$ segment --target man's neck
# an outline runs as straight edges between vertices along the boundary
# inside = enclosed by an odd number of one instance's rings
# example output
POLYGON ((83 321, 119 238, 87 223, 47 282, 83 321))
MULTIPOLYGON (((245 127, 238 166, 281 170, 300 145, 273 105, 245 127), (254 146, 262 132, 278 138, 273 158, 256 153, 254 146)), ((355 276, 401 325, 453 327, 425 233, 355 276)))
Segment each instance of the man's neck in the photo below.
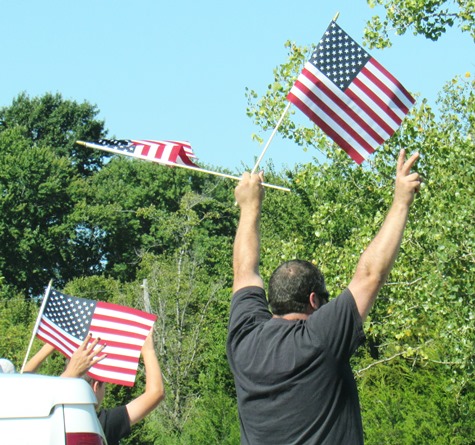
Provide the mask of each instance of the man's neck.
POLYGON ((297 313, 293 312, 295 313, 290 313, 282 315, 273 315, 273 318, 279 318, 289 320, 305 320, 308 318, 309 314, 303 313, 297 313))

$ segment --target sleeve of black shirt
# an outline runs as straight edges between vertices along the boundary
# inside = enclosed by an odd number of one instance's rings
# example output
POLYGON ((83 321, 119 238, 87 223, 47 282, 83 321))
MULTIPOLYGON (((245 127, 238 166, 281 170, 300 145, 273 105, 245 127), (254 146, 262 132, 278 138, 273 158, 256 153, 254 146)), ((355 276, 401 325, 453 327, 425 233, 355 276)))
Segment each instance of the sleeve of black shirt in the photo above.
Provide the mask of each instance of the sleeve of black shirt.
POLYGON ((307 322, 307 327, 319 341, 319 343, 326 345, 326 349, 332 353, 335 358, 347 360, 365 340, 362 321, 357 309, 353 296, 349 289, 345 289, 340 295, 323 306, 310 316, 307 322))

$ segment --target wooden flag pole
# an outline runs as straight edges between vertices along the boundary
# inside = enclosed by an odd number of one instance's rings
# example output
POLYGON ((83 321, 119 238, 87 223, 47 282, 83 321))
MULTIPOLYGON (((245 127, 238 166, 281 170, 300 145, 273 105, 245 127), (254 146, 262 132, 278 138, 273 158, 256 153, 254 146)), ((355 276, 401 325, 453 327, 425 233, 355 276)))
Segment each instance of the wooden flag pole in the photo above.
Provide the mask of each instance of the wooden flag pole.
POLYGON ((45 292, 45 294, 38 315, 33 331, 32 335, 27 351, 22 367, 20 373, 23 373, 25 367, 29 356, 32 345, 42 317, 46 303, 48 299, 50 292, 52 284, 52 280, 50 280, 50 281, 45 292))
MULTIPOLYGON (((281 123, 291 104, 291 102, 288 102, 283 112, 272 133, 264 148, 253 169, 252 170, 251 174, 256 172, 257 169, 261 161, 277 131, 281 123)), ((340 13, 338 12, 334 15, 333 21, 336 21, 338 18, 340 13)))
POLYGON ((281 116, 274 129, 265 146, 254 167, 251 172, 251 174, 255 173, 261 161, 275 135, 291 104, 292 103, 288 102, 281 116))
MULTIPOLYGON (((155 161, 148 157, 140 155, 124 153, 120 153, 115 150, 107 148, 106 146, 103 147, 101 146, 100 150, 106 151, 115 154, 121 154, 135 158, 137 158, 151 162, 155 162, 161 164, 174 167, 178 167, 209 174, 236 180, 238 181, 242 178, 232 175, 223 173, 190 166, 181 164, 177 164, 160 160, 155 161)), ((266 187, 284 191, 290 192, 290 189, 285 187, 266 183, 261 184, 266 187)), ((80 141, 76 141, 77 144, 90 148, 94 148, 98 149, 95 145, 86 142, 80 141)))

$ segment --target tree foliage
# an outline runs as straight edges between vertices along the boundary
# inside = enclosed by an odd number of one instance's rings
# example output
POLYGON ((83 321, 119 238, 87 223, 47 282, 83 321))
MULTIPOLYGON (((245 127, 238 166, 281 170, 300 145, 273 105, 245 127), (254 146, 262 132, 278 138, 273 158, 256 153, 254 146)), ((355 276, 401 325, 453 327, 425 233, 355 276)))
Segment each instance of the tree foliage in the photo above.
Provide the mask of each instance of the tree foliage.
POLYGON ((475 3, 471 0, 367 0, 368 5, 372 8, 379 6, 384 7, 385 16, 376 15, 369 21, 365 30, 365 42, 372 48, 382 48, 391 46, 390 31, 394 31, 398 35, 402 35, 411 30, 414 35, 421 35, 436 42, 449 27, 456 26, 463 32, 468 32, 475 43, 475 3))
POLYGON ((75 206, 73 195, 74 186, 82 177, 90 175, 102 166, 102 156, 74 145, 77 138, 96 138, 103 134, 103 122, 95 120, 97 109, 86 102, 81 104, 63 99, 59 94, 49 94, 32 99, 23 93, 14 99, 12 106, 0 108, 0 185, 1 189, 0 204, 0 270, 7 284, 14 286, 18 290, 27 290, 30 295, 38 295, 50 279, 54 278, 62 284, 79 274, 73 261, 76 257, 71 241, 77 228, 70 224, 69 217, 75 206))
POLYGON ((74 178, 74 173, 67 159, 57 156, 50 147, 30 146, 30 141, 24 137, 21 127, 6 130, 0 133, 0 185, 2 193, 0 197, 0 260, 1 272, 7 283, 14 286, 19 290, 24 289, 33 294, 38 293, 50 279, 69 269, 64 260, 63 252, 69 231, 66 221, 67 214, 73 208, 68 192, 69 187, 74 178))
POLYGON ((55 94, 48 93, 39 97, 31 98, 25 93, 20 93, 13 101, 11 106, 0 108, 0 132, 18 127, 22 128, 24 137, 29 140, 32 146, 51 147, 58 156, 68 158, 79 174, 88 175, 97 170, 102 166, 104 155, 75 144, 76 140, 96 140, 107 135, 104 131, 104 122, 96 119, 98 112, 97 107, 85 102, 79 104, 74 101, 64 99, 59 93, 55 94))

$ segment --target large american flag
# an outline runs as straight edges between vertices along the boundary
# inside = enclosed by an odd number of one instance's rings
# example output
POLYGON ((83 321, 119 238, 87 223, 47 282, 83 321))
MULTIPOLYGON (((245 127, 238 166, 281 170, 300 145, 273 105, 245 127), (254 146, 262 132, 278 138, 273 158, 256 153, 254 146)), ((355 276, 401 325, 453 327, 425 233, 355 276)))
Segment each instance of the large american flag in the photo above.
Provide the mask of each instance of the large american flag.
POLYGON ((70 296, 52 289, 48 295, 36 334, 38 338, 48 343, 69 358, 84 341, 88 333, 92 334, 93 338, 100 338, 100 344, 106 344, 102 354, 108 354, 105 358, 89 369, 88 375, 97 380, 130 386, 134 385, 141 349, 145 340, 157 318, 155 315, 125 306, 70 296))
POLYGON ((182 165, 192 167, 198 167, 191 159, 195 157, 191 145, 187 142, 183 141, 165 140, 125 140, 101 139, 96 142, 84 142, 83 144, 91 148, 95 148, 113 153, 125 155, 159 163, 167 165, 182 165))
POLYGON ((286 98, 303 112, 349 155, 359 165, 399 128, 404 117, 409 111, 415 100, 396 78, 392 75, 372 57, 333 21, 332 21, 286 98))

